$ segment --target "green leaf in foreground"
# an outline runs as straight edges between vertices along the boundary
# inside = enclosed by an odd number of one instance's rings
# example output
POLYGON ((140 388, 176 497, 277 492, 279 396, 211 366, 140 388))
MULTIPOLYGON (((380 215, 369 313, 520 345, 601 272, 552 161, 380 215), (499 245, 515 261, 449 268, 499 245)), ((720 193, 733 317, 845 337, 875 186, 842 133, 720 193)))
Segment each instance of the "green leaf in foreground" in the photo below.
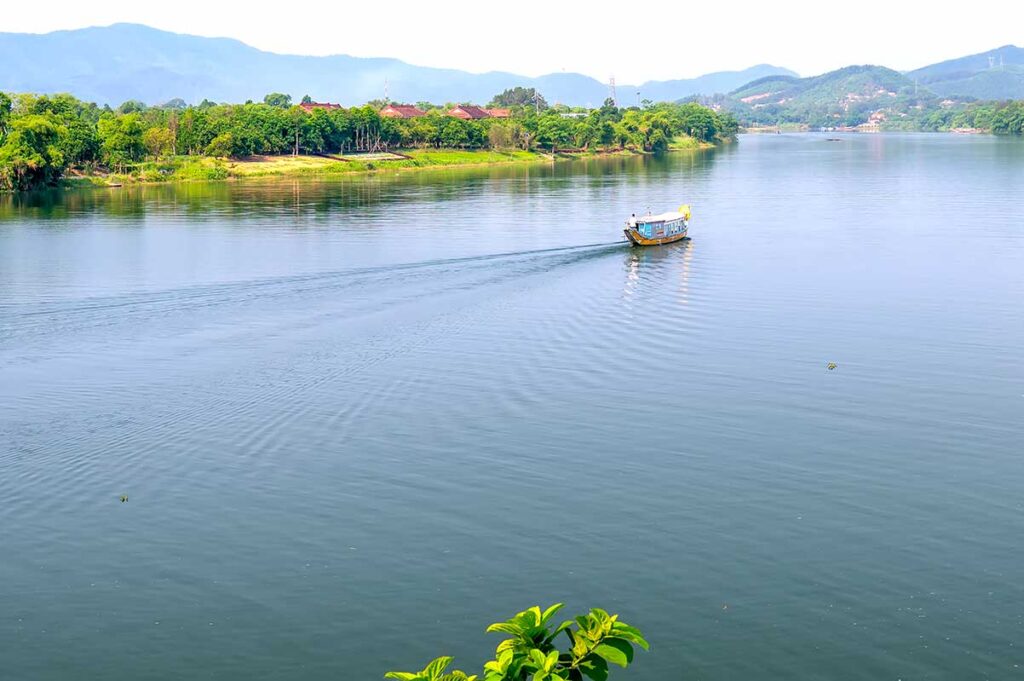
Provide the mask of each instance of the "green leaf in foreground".
MULTIPOLYGON (((563 604, 555 604, 542 611, 538 605, 518 613, 510 619, 487 626, 487 632, 504 634, 505 638, 497 645, 495 658, 484 664, 482 681, 581 681, 585 678, 591 681, 608 681, 610 663, 625 668, 632 663, 636 646, 646 650, 650 647, 638 629, 618 620, 618 616, 597 608, 584 615, 563 622, 552 629, 548 622, 563 604), (556 643, 559 639, 565 644, 561 649, 556 643), (558 637, 564 632, 564 640, 558 637)), ((453 658, 445 656, 433 660, 420 672, 389 672, 384 676, 397 681, 475 681, 476 677, 457 670, 445 673, 453 658)))

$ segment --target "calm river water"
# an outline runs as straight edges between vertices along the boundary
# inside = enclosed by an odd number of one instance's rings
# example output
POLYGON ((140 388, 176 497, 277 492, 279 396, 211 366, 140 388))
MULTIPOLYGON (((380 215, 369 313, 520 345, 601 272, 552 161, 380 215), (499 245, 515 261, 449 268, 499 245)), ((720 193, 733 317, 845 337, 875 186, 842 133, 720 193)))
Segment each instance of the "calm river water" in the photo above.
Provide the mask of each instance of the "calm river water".
POLYGON ((444 652, 475 671, 500 639, 483 627, 531 605, 565 600, 572 611, 604 606, 642 629, 652 643, 623 680, 1004 679, 1024 674, 1024 143, 987 137, 775 135, 749 138, 712 153, 352 178, 176 186, 0 197, 0 677, 19 680, 378 679, 387 669, 411 669, 444 652), (621 244, 621 223, 632 211, 673 209, 692 203, 691 242, 633 251, 621 244))

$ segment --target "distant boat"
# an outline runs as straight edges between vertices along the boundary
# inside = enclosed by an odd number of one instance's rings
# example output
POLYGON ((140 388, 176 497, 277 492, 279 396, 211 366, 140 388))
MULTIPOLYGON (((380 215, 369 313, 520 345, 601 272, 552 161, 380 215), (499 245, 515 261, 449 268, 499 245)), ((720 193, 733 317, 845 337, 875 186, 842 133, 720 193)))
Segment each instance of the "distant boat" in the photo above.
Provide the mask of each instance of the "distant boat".
POLYGON ((627 228, 623 231, 633 246, 653 246, 666 244, 681 240, 687 237, 688 223, 691 214, 689 205, 683 205, 677 211, 664 213, 657 215, 648 214, 640 217, 633 216, 627 222, 627 228))

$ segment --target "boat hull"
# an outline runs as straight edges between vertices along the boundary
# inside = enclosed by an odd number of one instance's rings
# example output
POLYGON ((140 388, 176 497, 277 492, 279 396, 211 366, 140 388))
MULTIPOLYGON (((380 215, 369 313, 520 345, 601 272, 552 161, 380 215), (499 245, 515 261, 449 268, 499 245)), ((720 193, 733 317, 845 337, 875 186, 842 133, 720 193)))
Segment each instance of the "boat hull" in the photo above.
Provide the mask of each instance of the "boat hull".
POLYGON ((679 241, 687 238, 688 228, 678 233, 663 237, 657 238, 646 238, 635 230, 627 228, 624 233, 632 246, 655 246, 667 244, 679 241))

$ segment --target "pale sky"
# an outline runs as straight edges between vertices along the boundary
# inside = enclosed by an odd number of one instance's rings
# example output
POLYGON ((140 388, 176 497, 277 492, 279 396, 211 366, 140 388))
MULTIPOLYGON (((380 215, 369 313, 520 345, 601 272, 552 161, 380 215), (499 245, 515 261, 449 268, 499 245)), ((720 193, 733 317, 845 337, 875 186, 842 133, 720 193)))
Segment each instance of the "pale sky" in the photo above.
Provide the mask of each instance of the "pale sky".
POLYGON ((981 52, 1009 43, 1024 47, 1024 1, 996 0, 974 5, 959 2, 948 8, 943 0, 845 3, 846 11, 828 8, 836 3, 805 0, 782 2, 614 2, 567 0, 386 0, 348 4, 337 1, 305 0, 292 4, 270 3, 266 11, 251 3, 181 0, 172 2, 110 3, 53 0, 43 3, 13 2, 0 13, 0 31, 38 33, 123 22, 141 23, 176 32, 238 39, 255 47, 279 53, 394 57, 417 65, 455 68, 475 72, 502 70, 532 76, 564 70, 584 73, 603 81, 613 74, 619 83, 638 84, 644 81, 692 77, 713 71, 741 69, 759 63, 772 63, 810 76, 851 64, 873 63, 905 71, 941 60, 981 52))

